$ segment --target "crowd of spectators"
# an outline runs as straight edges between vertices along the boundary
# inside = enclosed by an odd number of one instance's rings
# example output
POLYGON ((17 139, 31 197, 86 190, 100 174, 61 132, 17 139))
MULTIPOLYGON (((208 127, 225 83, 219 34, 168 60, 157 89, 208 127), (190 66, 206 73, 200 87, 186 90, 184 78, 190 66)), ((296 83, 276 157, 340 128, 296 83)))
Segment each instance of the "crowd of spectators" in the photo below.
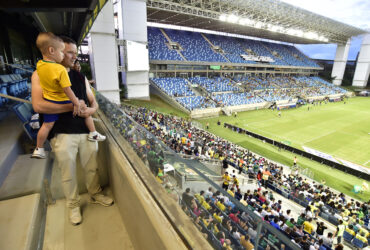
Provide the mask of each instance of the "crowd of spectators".
MULTIPOLYGON (((233 178, 228 177, 226 172, 223 178, 223 186, 231 196, 238 200, 260 218, 282 232, 303 249, 330 249, 335 239, 339 242, 345 231, 361 241, 366 245, 369 235, 365 225, 368 225, 368 208, 370 203, 360 203, 332 190, 321 183, 312 182, 294 173, 284 175, 281 167, 269 161, 208 132, 194 127, 190 121, 184 119, 162 114, 142 108, 125 107, 125 111, 136 121, 142 125, 177 153, 191 155, 202 158, 215 159, 222 161, 225 167, 234 167, 235 171, 255 179, 259 187, 254 190, 248 190, 244 193, 241 192, 238 181, 233 178), (305 202, 300 215, 296 217, 292 216, 290 209, 282 211, 282 201, 276 201, 272 192, 267 190, 268 187, 278 188, 288 194, 291 199, 297 199, 305 202), (327 225, 316 220, 323 214, 329 214, 337 219, 337 233, 325 232, 327 225), (344 231, 340 228, 344 225, 344 231)), ((208 238, 214 238, 211 242, 227 249, 244 246, 246 240, 253 244, 256 228, 255 219, 251 218, 234 204, 228 197, 210 189, 193 196, 187 191, 183 196, 184 210, 193 217, 195 222, 208 238)), ((267 234, 266 246, 274 241, 274 234, 267 234)), ((276 239, 276 247, 281 247, 281 243, 276 239)))
MULTIPOLYGON (((246 246, 255 243, 257 220, 253 217, 257 216, 289 237, 303 249, 329 249, 335 240, 342 240, 342 235, 350 234, 354 238, 365 243, 369 236, 366 226, 368 226, 368 209, 369 203, 362 203, 349 199, 342 194, 337 193, 322 184, 309 181, 299 176, 295 173, 284 174, 281 167, 247 150, 203 130, 194 127, 189 120, 161 114, 144 108, 124 106, 125 112, 145 128, 158 139, 178 153, 203 158, 220 160, 230 174, 225 173, 223 178, 222 187, 233 197, 250 210, 255 211, 253 216, 247 213, 228 196, 223 194, 216 190, 201 192, 190 199, 183 198, 185 212, 192 216, 195 222, 206 235, 212 244, 228 249, 246 246), (266 188, 273 190, 278 188, 288 194, 291 199, 305 201, 304 205, 299 216, 293 216, 289 208, 283 211, 282 206, 288 206, 280 200, 276 200, 273 193, 266 188), (235 171, 256 180, 258 187, 242 193, 236 175, 235 171), (335 217, 338 225, 336 233, 325 231, 328 226, 324 223, 317 223, 317 218, 324 214, 330 214, 335 217), (236 169, 230 171, 230 166, 236 169)), ((129 119, 119 119, 120 113, 109 112, 112 122, 131 144, 141 158, 150 163, 152 171, 156 174, 163 164, 163 152, 154 149, 161 145, 157 143, 149 143, 151 136, 135 133, 135 123, 129 119)), ((259 244, 265 249, 272 247, 283 249, 282 243, 273 234, 266 230, 259 244)), ((193 197, 189 190, 186 195, 193 197)), ((213 126, 222 126, 220 123, 213 126)))

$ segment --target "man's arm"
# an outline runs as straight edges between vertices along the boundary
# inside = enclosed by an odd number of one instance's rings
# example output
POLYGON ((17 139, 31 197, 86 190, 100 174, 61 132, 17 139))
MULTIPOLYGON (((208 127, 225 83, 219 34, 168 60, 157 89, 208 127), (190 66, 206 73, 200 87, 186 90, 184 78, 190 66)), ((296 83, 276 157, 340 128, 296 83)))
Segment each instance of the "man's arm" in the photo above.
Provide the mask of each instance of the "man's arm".
POLYGON ((42 90, 39 77, 36 70, 34 72, 31 79, 31 88, 32 104, 34 111, 38 113, 51 114, 55 114, 73 111, 73 107, 72 104, 57 104, 50 102, 46 101, 43 97, 42 90))
POLYGON ((85 78, 86 91, 88 100, 90 105, 90 106, 85 109, 81 111, 81 117, 85 117, 85 118, 90 116, 94 114, 98 108, 98 105, 94 96, 91 90, 90 84, 89 83, 87 79, 85 78))
POLYGON ((73 115, 75 116, 79 114, 80 114, 81 111, 79 99, 77 98, 71 88, 72 87, 65 87, 67 88, 63 88, 63 90, 64 92, 71 101, 73 105, 73 115))

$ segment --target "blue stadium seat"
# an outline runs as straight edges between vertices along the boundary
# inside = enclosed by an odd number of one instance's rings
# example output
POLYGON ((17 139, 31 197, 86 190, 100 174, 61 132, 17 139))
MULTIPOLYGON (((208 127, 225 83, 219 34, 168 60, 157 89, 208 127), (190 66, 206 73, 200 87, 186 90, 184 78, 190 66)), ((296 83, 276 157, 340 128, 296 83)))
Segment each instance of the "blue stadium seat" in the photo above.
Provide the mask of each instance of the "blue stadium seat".
POLYGON ((221 54, 216 52, 212 50, 211 45, 204 39, 200 33, 186 31, 172 30, 166 29, 165 31, 172 41, 179 43, 183 49, 181 52, 185 58, 189 61, 195 61, 218 62, 227 62, 225 58, 221 54))
MULTIPOLYGON (((250 39, 246 39, 210 34, 203 34, 206 38, 203 37, 201 33, 179 30, 164 29, 164 31, 173 42, 179 43, 182 48, 181 52, 185 58, 189 61, 223 62, 257 64, 261 62, 242 59, 242 55, 248 55, 257 57, 262 56, 271 58, 274 62, 265 62, 266 64, 277 65, 286 65, 306 67, 320 67, 317 63, 306 56, 294 46, 276 43, 259 41, 250 39), (208 39, 213 45, 221 48, 222 52, 213 50, 211 44, 205 39, 208 39)), ((181 61, 184 59, 174 50, 170 49, 166 44, 168 41, 162 33, 159 28, 152 27, 148 27, 148 34, 149 56, 150 60, 172 60, 181 61)))
POLYGON ((364 243, 360 240, 356 238, 354 238, 352 242, 353 245, 358 248, 361 249, 364 247, 364 243))
MULTIPOLYGON (((1 84, 0 87, 0 93, 6 95, 8 95, 7 90, 6 84, 1 84)), ((6 98, 4 98, 2 97, 0 101, 0 102, 2 106, 9 102, 10 101, 6 98)))
POLYGON ((152 78, 151 80, 161 89, 169 95, 178 97, 183 96, 193 96, 195 95, 193 91, 190 88, 187 81, 185 79, 181 78, 152 78))
POLYGON ((170 50, 166 44, 168 42, 165 37, 162 33, 159 28, 149 27, 148 28, 148 36, 149 56, 150 60, 166 60, 183 61, 183 58, 178 54, 176 50, 170 50))
POLYGON ((32 105, 27 103, 22 103, 14 106, 13 109, 17 116, 21 121, 23 125, 25 131, 28 136, 31 140, 36 140, 37 136, 37 130, 32 129, 29 124, 30 120, 31 120, 32 114, 31 109, 32 111, 32 105))
POLYGON ((344 231, 343 235, 343 239, 348 242, 351 242, 354 237, 354 236, 349 233, 346 231, 344 231))

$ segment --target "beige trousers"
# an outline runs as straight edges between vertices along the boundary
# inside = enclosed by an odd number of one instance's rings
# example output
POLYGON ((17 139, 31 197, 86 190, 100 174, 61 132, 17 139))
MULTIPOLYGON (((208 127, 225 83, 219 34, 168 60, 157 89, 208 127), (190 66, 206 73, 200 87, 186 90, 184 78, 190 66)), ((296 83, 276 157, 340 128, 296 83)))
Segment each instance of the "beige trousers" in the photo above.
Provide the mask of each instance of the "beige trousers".
POLYGON ((85 176, 86 186, 89 194, 93 195, 102 191, 99 182, 99 177, 97 173, 97 153, 98 147, 97 142, 92 142, 87 140, 88 134, 58 134, 51 140, 51 144, 54 154, 55 152, 55 166, 59 167, 61 171, 62 185, 64 194, 66 198, 67 206, 70 208, 80 207, 80 200, 76 172, 76 166, 77 156, 79 156, 81 165, 85 172, 85 176))

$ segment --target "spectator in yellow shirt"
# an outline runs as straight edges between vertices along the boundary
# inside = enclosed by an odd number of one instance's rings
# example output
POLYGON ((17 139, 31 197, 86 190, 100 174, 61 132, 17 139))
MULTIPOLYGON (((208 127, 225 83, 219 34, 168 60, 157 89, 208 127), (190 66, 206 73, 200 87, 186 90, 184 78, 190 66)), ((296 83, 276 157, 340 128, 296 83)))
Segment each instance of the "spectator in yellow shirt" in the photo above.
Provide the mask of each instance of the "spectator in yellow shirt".
POLYGON ((356 233, 355 232, 353 229, 353 225, 350 225, 344 230, 353 236, 355 236, 356 233))
POLYGON ((311 232, 312 234, 314 228, 312 224, 312 218, 309 218, 308 220, 303 223, 304 231, 311 235, 311 232))
POLYGON ((362 241, 365 245, 364 246, 366 247, 368 243, 368 241, 366 237, 365 238, 365 234, 363 231, 361 234, 357 234, 356 237, 358 239, 362 241))
POLYGON ((217 222, 222 223, 223 217, 222 219, 221 213, 219 210, 217 213, 216 211, 213 215, 214 218, 217 222))
POLYGON ((230 180, 230 175, 229 177, 228 172, 225 172, 224 176, 223 174, 223 186, 222 184, 223 190, 224 188, 227 192, 229 186, 230 180))
POLYGON ((235 175, 233 175, 233 187, 237 187, 238 189, 239 185, 239 181, 235 175))
POLYGON ((227 190, 228 195, 229 193, 233 198, 235 196, 234 192, 234 188, 230 188, 232 189, 227 190))
POLYGON ((226 208, 224 204, 224 200, 222 197, 216 204, 216 205, 220 210, 224 212, 226 208))
POLYGON ((210 210, 211 208, 210 204, 209 206, 210 198, 206 198, 201 204, 201 206, 205 208, 206 210, 210 210))

